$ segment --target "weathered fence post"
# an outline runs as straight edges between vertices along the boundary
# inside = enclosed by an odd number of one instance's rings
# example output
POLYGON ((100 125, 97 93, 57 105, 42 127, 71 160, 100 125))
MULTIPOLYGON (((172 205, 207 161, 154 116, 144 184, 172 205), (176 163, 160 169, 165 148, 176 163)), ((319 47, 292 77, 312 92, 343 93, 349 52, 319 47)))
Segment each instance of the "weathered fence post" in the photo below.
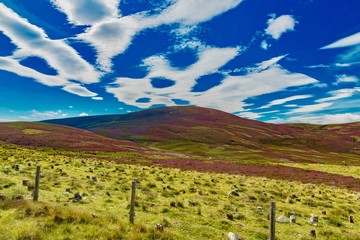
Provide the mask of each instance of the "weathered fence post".
POLYGON ((34 201, 38 201, 39 194, 39 190, 40 174, 40 166, 37 166, 36 170, 35 183, 33 195, 33 199, 34 201))
POLYGON ((130 223, 132 224, 134 223, 135 209, 135 204, 136 188, 136 183, 140 181, 136 180, 138 179, 134 179, 132 183, 131 197, 130 212, 130 223))
POLYGON ((275 240, 275 219, 276 209, 276 205, 274 201, 272 201, 270 207, 270 240, 275 240))

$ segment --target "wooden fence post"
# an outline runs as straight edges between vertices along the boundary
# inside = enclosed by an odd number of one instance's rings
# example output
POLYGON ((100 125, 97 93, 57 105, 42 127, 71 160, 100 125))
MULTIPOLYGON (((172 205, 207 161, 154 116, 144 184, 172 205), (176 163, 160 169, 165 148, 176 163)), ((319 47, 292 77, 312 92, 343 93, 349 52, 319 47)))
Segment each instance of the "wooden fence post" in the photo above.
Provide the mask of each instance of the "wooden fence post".
POLYGON ((276 205, 274 201, 272 201, 270 207, 270 240, 275 240, 275 219, 276 209, 276 205))
POLYGON ((39 190, 40 176, 40 166, 37 166, 36 170, 35 183, 33 195, 33 199, 34 201, 38 201, 39 194, 39 190))
POLYGON ((134 223, 135 209, 135 205, 136 189, 136 183, 139 182, 137 179, 134 179, 132 183, 131 197, 130 212, 130 223, 132 224, 134 223))

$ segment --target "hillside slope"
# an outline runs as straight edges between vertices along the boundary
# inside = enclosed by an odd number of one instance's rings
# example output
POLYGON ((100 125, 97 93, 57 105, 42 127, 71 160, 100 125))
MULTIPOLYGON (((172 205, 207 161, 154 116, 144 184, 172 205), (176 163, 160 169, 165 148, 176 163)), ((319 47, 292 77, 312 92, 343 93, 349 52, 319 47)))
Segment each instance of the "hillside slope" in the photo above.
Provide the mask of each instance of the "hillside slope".
POLYGON ((122 151, 138 152, 144 150, 145 148, 133 142, 113 139, 98 135, 88 131, 70 127, 44 123, 20 122, 14 122, 10 123, 0 123, 0 141, 7 143, 23 146, 38 147, 43 147, 59 149, 72 150, 97 151, 117 152, 122 151))
POLYGON ((288 125, 278 125, 245 119, 220 111, 206 108, 186 106, 188 107, 171 107, 159 108, 123 115, 109 115, 50 120, 46 122, 70 126, 85 129, 107 137, 119 139, 124 139, 169 150, 202 155, 243 155, 250 154, 249 159, 256 155, 288 159, 297 156, 307 155, 307 152, 312 151, 323 153, 333 152, 338 153, 348 153, 357 154, 359 130, 358 124, 348 125, 346 132, 355 134, 345 134, 340 125, 340 131, 332 131, 330 135, 321 131, 314 131, 310 128, 288 125))

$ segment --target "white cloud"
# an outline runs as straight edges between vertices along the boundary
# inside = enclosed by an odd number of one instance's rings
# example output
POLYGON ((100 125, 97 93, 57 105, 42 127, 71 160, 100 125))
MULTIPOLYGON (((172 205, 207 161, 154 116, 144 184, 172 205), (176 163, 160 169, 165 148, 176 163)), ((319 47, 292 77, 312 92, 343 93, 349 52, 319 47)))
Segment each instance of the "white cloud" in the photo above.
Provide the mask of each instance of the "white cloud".
POLYGON ((330 68, 331 66, 332 65, 319 64, 317 65, 304 66, 307 68, 330 68))
POLYGON ((293 117, 291 117, 285 120, 283 119, 278 119, 274 121, 270 121, 268 122, 279 123, 301 123, 322 124, 337 124, 355 122, 359 122, 360 120, 360 114, 356 113, 342 113, 340 114, 315 114, 317 115, 310 114, 293 117))
POLYGON ((243 0, 224 0, 220 1, 206 0, 199 0, 195 1, 191 0, 176 0, 173 5, 166 9, 158 16, 157 16, 155 21, 157 21, 163 24, 180 23, 187 25, 197 24, 203 22, 207 21, 218 15, 219 15, 239 5, 243 0))
POLYGON ((88 90, 88 89, 84 87, 79 84, 75 83, 70 83, 63 87, 63 91, 64 90, 68 92, 79 96, 86 97, 93 97, 97 96, 97 94, 88 90))
POLYGON ((325 46, 319 49, 324 49, 339 48, 352 46, 360 44, 360 32, 359 32, 352 35, 341 39, 335 42, 325 46))
POLYGON ((84 112, 81 113, 77 116, 82 117, 88 116, 90 115, 84 112))
POLYGON ((135 36, 140 32, 148 28, 154 28, 166 24, 172 24, 176 23, 180 24, 180 31, 190 31, 193 27, 185 25, 192 25, 207 21, 235 7, 241 3, 241 0, 224 0, 220 1, 206 0, 199 0, 195 1, 189 0, 175 0, 172 5, 171 5, 158 15, 153 16, 149 16, 144 13, 139 13, 119 18, 111 18, 97 23, 92 26, 84 33, 79 35, 77 38, 87 42, 96 48, 97 52, 97 62, 102 70, 106 72, 111 71, 112 64, 111 59, 116 56, 126 51, 131 44, 135 36))
POLYGON ((281 36, 283 34, 290 31, 294 31, 297 21, 295 21, 294 17, 290 15, 283 15, 276 18, 272 17, 267 22, 268 26, 265 30, 266 34, 270 35, 273 39, 279 39, 281 36))
POLYGON ((50 0, 58 9, 66 14, 70 22, 76 25, 92 25, 97 22, 103 21, 109 18, 115 18, 119 17, 119 12, 118 8, 120 0, 106 0, 108 1, 100 0, 71 0, 73 1, 65 0, 50 0))
POLYGON ((0 29, 18 48, 13 54, 13 56, 1 58, 0 69, 13 72, 22 76, 32 78, 45 85, 50 86, 63 86, 65 90, 73 88, 67 86, 72 84, 69 79, 87 84, 99 82, 100 74, 73 49, 63 40, 50 40, 42 29, 29 23, 26 19, 22 18, 12 10, 0 3, 0 29), (53 68, 58 72, 58 76, 51 76, 40 73, 32 69, 20 65, 19 61, 31 56, 35 56, 43 59, 53 68))
POLYGON ((236 112, 243 111, 246 105, 243 101, 247 98, 286 89, 288 87, 300 86, 317 82, 318 81, 303 74, 289 72, 276 63, 282 57, 277 57, 257 64, 255 68, 252 67, 247 70, 248 74, 243 76, 225 76, 221 84, 210 89, 204 92, 190 92, 196 83, 196 79, 204 75, 215 72, 222 66, 232 59, 237 55, 239 50, 235 48, 209 48, 204 51, 199 53, 199 61, 183 70, 175 69, 171 67, 167 59, 163 56, 155 56, 145 59, 144 64, 149 68, 149 75, 142 79, 118 78, 115 83, 107 87, 107 91, 112 94, 121 102, 141 108, 147 108, 155 104, 164 104, 170 106, 176 104, 170 99, 181 99, 189 101, 193 105, 201 106, 219 109, 229 112, 236 112), (174 85, 170 87, 161 89, 152 87, 151 78, 161 78, 161 77, 175 81, 174 85), (144 103, 135 102, 140 98, 149 98, 150 102, 144 103))
POLYGON ((275 57, 271 59, 264 61, 260 63, 256 64, 256 68, 254 68, 254 70, 259 72, 260 71, 266 70, 267 69, 276 64, 282 59, 286 57, 288 55, 283 55, 281 56, 275 57))
POLYGON ((32 110, 29 119, 35 119, 39 120, 48 119, 63 118, 68 116, 68 114, 64 113, 60 110, 56 111, 45 111, 41 112, 36 110, 32 110))
POLYGON ((90 28, 84 33, 80 34, 77 38, 81 40, 85 41, 89 43, 96 48, 98 57, 97 62, 102 70, 109 72, 112 66, 111 59, 115 56, 119 54, 124 52, 128 48, 132 41, 135 35, 140 31, 148 27, 148 23, 145 21, 143 16, 139 15, 130 15, 132 16, 127 16, 117 19, 110 19, 106 21, 100 22, 96 24, 90 28))
POLYGON ((313 112, 320 111, 326 109, 326 108, 331 106, 334 103, 330 103, 326 102, 325 103, 321 103, 317 104, 309 105, 302 106, 292 111, 287 113, 288 114, 298 113, 313 112))
POLYGON ((346 89, 334 90, 327 93, 333 96, 325 98, 322 98, 314 101, 319 103, 332 101, 340 99, 352 97, 354 94, 359 93, 360 93, 360 87, 355 87, 357 88, 346 89))
POLYGON ((149 73, 144 79, 118 78, 114 84, 107 87, 107 91, 115 95, 119 101, 123 101, 130 105, 137 106, 141 108, 147 108, 155 104, 176 105, 171 99, 173 98, 180 99, 191 97, 195 93, 189 93, 196 82, 196 79, 201 76, 216 72, 219 68, 235 57, 238 54, 239 48, 207 48, 207 49, 199 53, 199 60, 195 63, 184 70, 180 70, 172 67, 164 56, 156 56, 150 57, 144 60, 144 65, 149 69, 149 73), (166 78, 174 81, 174 85, 167 88, 154 88, 151 83, 151 78, 166 78), (151 100, 146 103, 140 103, 135 101, 140 98, 150 98, 151 100))
POLYGON ((103 97, 92 97, 91 99, 101 101, 99 100, 103 100, 103 97))
POLYGON ((32 69, 24 66, 20 64, 18 60, 16 60, 6 57, 0 57, 0 69, 6 71, 13 72, 21 76, 26 77, 32 78, 39 82, 40 83, 49 86, 63 86, 69 83, 67 80, 58 76, 52 76, 43 74, 32 69))
POLYGON ((265 50, 267 50, 271 45, 270 44, 265 41, 267 40, 263 40, 261 43, 260 47, 264 49, 265 50))
POLYGON ((358 77, 354 76, 351 76, 344 74, 340 75, 337 75, 336 78, 336 82, 333 84, 337 85, 341 83, 357 83, 359 81, 358 77))
POLYGON ((257 113, 251 112, 241 112, 237 114, 235 115, 237 115, 244 118, 251 119, 256 119, 261 117, 261 115, 257 113))
POLYGON ((275 105, 281 105, 285 103, 297 100, 305 99, 313 97, 313 95, 297 95, 289 97, 286 98, 273 100, 266 105, 263 106, 258 109, 261 109, 268 108, 275 105))

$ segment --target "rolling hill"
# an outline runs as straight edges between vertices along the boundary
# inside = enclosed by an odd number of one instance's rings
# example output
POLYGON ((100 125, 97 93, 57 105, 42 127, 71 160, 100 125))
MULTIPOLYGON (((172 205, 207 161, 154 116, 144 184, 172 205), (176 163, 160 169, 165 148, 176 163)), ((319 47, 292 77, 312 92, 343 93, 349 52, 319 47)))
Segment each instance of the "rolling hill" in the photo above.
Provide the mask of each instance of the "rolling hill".
POLYGON ((0 141, 7 143, 23 146, 52 148, 56 149, 73 150, 94 151, 117 152, 137 152, 146 150, 146 148, 133 142, 114 139, 109 138, 84 130, 71 127, 57 125, 45 123, 27 122, 13 122, 11 123, 0 123, 0 141))
POLYGON ((250 120, 220 111, 201 107, 185 106, 187 107, 169 107, 152 109, 124 115, 108 115, 49 120, 45 122, 75 127, 88 130, 97 134, 112 138, 126 140, 168 150, 190 154, 210 156, 260 160, 264 157, 268 158, 307 161, 313 161, 317 156, 321 159, 327 157, 335 159, 334 154, 329 155, 329 153, 349 154, 359 154, 359 123, 321 126, 311 125, 279 125, 250 120))

